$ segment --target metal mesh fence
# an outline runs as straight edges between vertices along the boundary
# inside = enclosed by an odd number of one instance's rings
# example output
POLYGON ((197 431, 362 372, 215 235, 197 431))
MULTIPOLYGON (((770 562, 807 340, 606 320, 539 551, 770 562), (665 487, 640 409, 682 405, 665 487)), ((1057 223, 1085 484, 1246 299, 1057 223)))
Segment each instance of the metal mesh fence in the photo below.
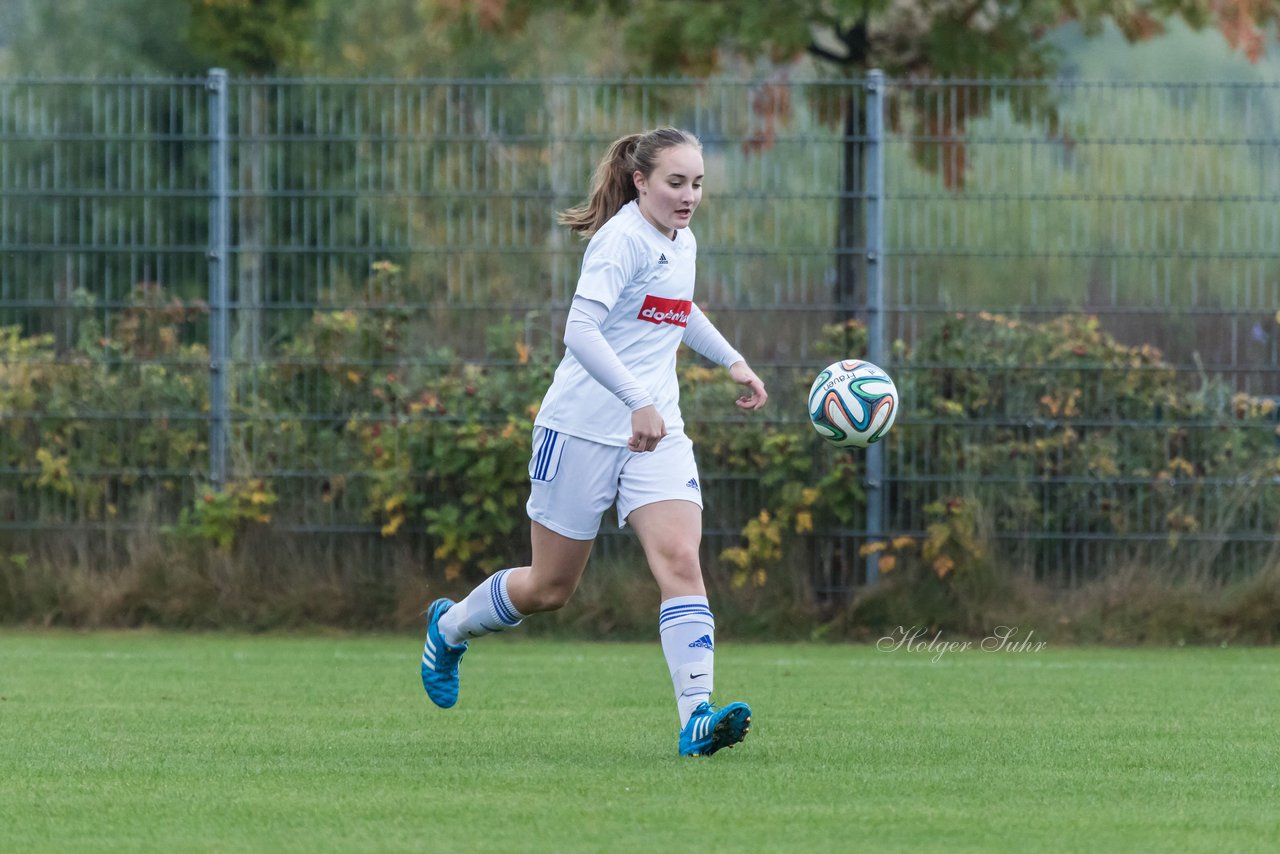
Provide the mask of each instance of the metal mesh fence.
MULTIPOLYGON (((173 522, 206 483, 271 481, 278 496, 272 523, 279 531, 381 538, 387 529, 368 509, 389 469, 370 460, 360 438, 386 420, 387 397, 411 393, 426 401, 405 417, 448 419, 422 395, 460 364, 527 376, 530 351, 554 357, 584 246, 555 223, 555 212, 582 199, 595 162, 617 135, 663 123, 688 127, 701 137, 709 175, 698 219, 699 301, 772 387, 771 422, 805 434, 804 377, 826 364, 819 342, 844 318, 877 318, 885 334, 872 353, 897 379, 904 411, 867 488, 870 507, 853 508, 843 524, 806 535, 818 586, 842 591, 865 580, 857 549, 871 537, 926 534, 933 506, 961 495, 987 508, 986 532, 1008 560, 1067 584, 1171 542, 1199 543, 1231 566, 1251 567, 1277 543, 1275 472, 1182 472, 1185 448, 1222 443, 1222 417, 1245 396, 1280 396, 1280 86, 1045 82, 562 80, 238 80, 0 80, 0 311, 5 429, 0 432, 0 525, 16 531, 143 528, 173 522), (1041 388, 991 344, 950 351, 938 343, 957 317, 1016 332, 1064 317, 1089 317, 1124 346, 1159 348, 1159 364, 1045 361, 1063 394, 1041 388), (1136 373, 1207 398, 1195 413, 1140 406, 1114 389, 1136 373), (1083 468, 991 459, 991 449, 1054 442, 1066 434, 1090 450, 1083 468), (939 406, 941 383, 1002 389, 985 400, 939 406)), ((752 471, 705 470, 709 552, 730 544, 772 496, 752 471)), ((696 386, 685 398, 687 420, 732 429, 739 417, 696 386)), ((1233 424, 1260 447, 1275 439, 1266 413, 1233 424)))
MULTIPOLYGON (((1205 472, 1186 462, 1228 445, 1221 416, 1236 393, 1272 399, 1280 392, 1278 364, 1280 149, 1276 132, 1277 86, 950 82, 891 84, 902 107, 897 131, 888 137, 887 250, 890 337, 919 342, 947 315, 1000 313, 987 328, 1069 314, 1092 318, 1124 344, 1158 347, 1163 364, 1082 362, 1083 371, 1062 360, 1041 369, 1061 378, 1040 396, 1015 388, 1027 375, 988 348, 973 353, 967 376, 984 375, 1013 386, 978 417, 959 417, 960 453, 932 454, 927 445, 904 443, 889 458, 890 480, 915 498, 898 506, 897 526, 918 530, 927 523, 920 508, 951 495, 983 494, 1007 553, 1051 577, 1072 583, 1129 560, 1170 566, 1196 559, 1231 573, 1257 565, 1272 549, 1276 537, 1274 450, 1251 470, 1205 472), (1013 456, 1067 435, 1086 450, 1090 465, 1028 467, 1013 456), (1137 375, 1199 397, 1201 406, 1175 412, 1153 394, 1140 401, 1120 390, 1137 375), (1002 466, 965 465, 965 453, 996 445, 1012 449, 1002 466), (1074 394, 1080 404, 1044 399, 1074 394), (1011 527, 1012 518, 1041 523, 1011 527), (1011 507, 1016 497, 1032 508, 1011 507)), ((1234 424, 1274 448, 1274 417, 1234 424)), ((898 369, 910 377, 957 366, 916 361, 898 369)))
POLYGON ((207 338, 207 316, 173 303, 171 297, 200 298, 207 291, 209 106, 204 80, 98 82, 40 80, 0 82, 0 323, 5 326, 3 428, 0 432, 0 526, 11 529, 65 530, 108 527, 139 521, 120 517, 118 507, 152 518, 191 499, 193 482, 207 472, 208 360, 185 346, 207 338), (182 337, 161 342, 147 332, 167 314, 181 316, 169 327, 182 337), (162 376, 175 380, 171 391, 160 398, 146 392, 162 376), (118 347, 107 342, 129 339, 139 346, 118 347))

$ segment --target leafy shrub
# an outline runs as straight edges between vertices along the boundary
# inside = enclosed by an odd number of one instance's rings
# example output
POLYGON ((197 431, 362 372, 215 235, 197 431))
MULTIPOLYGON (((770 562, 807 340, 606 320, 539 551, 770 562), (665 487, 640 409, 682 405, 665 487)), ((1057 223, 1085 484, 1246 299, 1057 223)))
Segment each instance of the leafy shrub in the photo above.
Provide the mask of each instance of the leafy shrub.
POLYGON ((50 335, 24 336, 18 327, 0 328, 0 411, 7 413, 0 435, 0 461, 22 473, 14 498, 35 521, 85 520, 102 521, 142 516, 156 490, 170 497, 180 496, 179 476, 207 451, 208 353, 202 344, 182 344, 184 327, 195 324, 204 308, 166 301, 156 285, 135 288, 128 307, 119 314, 113 337, 106 337, 88 296, 79 292, 78 348, 60 353, 50 335))
MULTIPOLYGON (((888 440, 900 468, 929 475, 890 482, 888 540, 863 542, 857 558, 877 560, 884 583, 856 605, 868 623, 915 608, 925 623, 943 621, 951 628, 973 628, 994 607, 1013 596, 1016 580, 1039 575, 1052 581, 1061 542, 1077 538, 1114 549, 1158 525, 1165 537, 1123 557, 1227 577, 1245 573, 1219 545, 1237 532, 1271 534, 1280 515, 1280 497, 1269 487, 1280 471, 1273 401, 1232 393, 1222 381, 1202 376, 1188 383, 1151 346, 1126 346, 1104 332, 1093 317, 1066 316, 1036 323, 986 313, 948 317, 910 353, 899 344, 894 372, 904 401, 904 414, 888 440)), ((735 426, 734 435, 709 442, 717 461, 732 469, 734 459, 762 473, 762 504, 742 529, 742 542, 721 553, 738 583, 761 582, 781 566, 815 565, 810 552, 814 536, 829 531, 856 533, 862 520, 862 453, 837 452, 795 425, 735 426)), ((831 343, 848 339, 847 325, 827 329, 831 343)), ((843 576, 851 587, 857 582, 846 561, 843 576)), ((818 561, 815 573, 839 574, 818 561)))
POLYGON ((269 524, 271 520, 270 507, 279 500, 267 483, 260 479, 252 482, 233 481, 221 489, 205 488, 194 505, 181 510, 177 525, 169 530, 180 538, 203 543, 212 543, 222 550, 228 550, 250 524, 269 524))
MULTIPOLYGON (((769 376, 773 410, 746 416, 731 407, 738 390, 724 371, 691 357, 681 360, 682 401, 704 475, 708 527, 742 533, 707 564, 708 582, 746 624, 764 627, 822 603, 838 634, 903 619, 970 629, 1023 600, 1025 581, 1050 580, 1060 541, 1077 540, 1114 547, 1155 530, 1161 539, 1121 555, 1125 565, 1188 567, 1196 584, 1253 573, 1222 545, 1239 533, 1271 535, 1280 512, 1280 498, 1270 486, 1280 474, 1273 402, 1235 393, 1217 378, 1179 375, 1153 347, 1123 345, 1083 316, 1033 323, 1001 315, 949 316, 911 350, 897 344, 892 369, 903 397, 904 415, 886 442, 904 476, 889 478, 887 538, 867 540, 864 452, 835 450, 810 430, 794 401, 803 400, 813 376, 804 367, 784 367, 769 376), (861 565, 876 560, 882 583, 847 607, 840 593, 859 589, 861 565)), ((186 620, 206 602, 225 608, 230 563, 257 560, 249 551, 272 532, 359 519, 396 555, 426 550, 428 567, 398 568, 396 603, 422 594, 414 578, 463 587, 526 552, 524 504, 533 417, 557 360, 550 341, 532 342, 526 317, 505 318, 487 327, 485 359, 475 362, 425 338, 423 319, 407 312, 398 267, 376 264, 365 290, 379 299, 366 310, 320 309, 300 321, 270 359, 240 367, 233 380, 232 482, 218 492, 192 478, 208 452, 208 352, 196 339, 207 314, 203 304, 175 302, 153 284, 138 288, 108 326, 90 297, 76 296, 74 347, 12 327, 0 329, 0 462, 13 472, 0 491, 0 511, 32 524, 96 522, 109 538, 117 522, 166 531, 197 548, 184 550, 189 605, 136 605, 154 594, 136 593, 127 613, 186 620)), ((45 578, 39 550, 15 544, 4 567, 14 614, 69 595, 65 583, 45 578)), ((1273 631, 1274 582, 1258 581, 1234 595, 1254 635, 1273 631)), ((853 322, 829 326, 813 351, 818 360, 859 355, 866 347, 866 329, 853 322)), ((178 570, 151 548, 131 590, 155 591, 178 570)), ((1158 631, 1144 614, 1099 636, 1158 631)), ((355 595, 364 621, 386 596, 355 595)), ((1196 639, 1218 636, 1213 617, 1200 614, 1196 639)), ((244 604, 222 614, 253 612, 255 626, 273 618, 244 604)), ((1153 608, 1167 624, 1182 606, 1153 608)), ((96 620, 98 609, 66 610, 96 620)), ((1063 615, 1082 632, 1089 621, 1063 615)), ((314 613, 294 602, 289 613, 314 613)))

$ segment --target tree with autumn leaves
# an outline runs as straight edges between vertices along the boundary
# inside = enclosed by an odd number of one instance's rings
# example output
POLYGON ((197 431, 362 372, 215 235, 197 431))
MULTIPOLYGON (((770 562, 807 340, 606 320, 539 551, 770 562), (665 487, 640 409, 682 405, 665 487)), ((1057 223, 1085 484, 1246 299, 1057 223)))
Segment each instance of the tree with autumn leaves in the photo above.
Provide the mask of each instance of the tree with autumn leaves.
MULTIPOLYGON (((183 0, 68 0, 58 4, 7 0, 26 7, 27 31, 12 50, 55 52, 67 63, 100 56, 73 33, 77 19, 107 23, 113 14, 132 20, 140 70, 196 74, 216 64, 239 74, 285 74, 500 77, 609 74, 630 71, 697 76, 747 66, 781 78, 800 61, 835 79, 855 79, 877 67, 892 79, 1041 78, 1056 73, 1062 56, 1046 36, 1069 21, 1079 24, 1086 35, 1099 35, 1110 21, 1131 43, 1154 38, 1175 18, 1195 29, 1217 27, 1231 46, 1256 62, 1280 22, 1280 0, 950 0, 636 0, 183 0)), ((945 186, 960 187, 965 179, 964 127, 990 110, 991 99, 964 100, 931 110, 938 89, 925 85, 895 88, 888 115, 891 126, 914 123, 919 163, 938 172, 945 186)), ((864 163, 860 94, 847 88, 837 101, 814 105, 815 113, 842 129, 841 195, 836 234, 836 301, 855 306, 860 265, 855 249, 865 243, 861 204, 864 163)), ((773 142, 767 129, 786 121, 792 107, 786 88, 765 82, 753 104, 767 131, 750 144, 765 148, 773 142)), ((1034 113, 1056 125, 1055 106, 1047 96, 1010 105, 1025 119, 1034 113)))
MULTIPOLYGON (((556 9, 580 15, 603 15, 620 31, 635 68, 656 73, 706 75, 733 61, 766 59, 780 70, 806 57, 830 76, 855 79, 875 68, 896 79, 1044 78, 1056 72, 1061 57, 1046 35, 1066 22, 1078 22, 1086 35, 1097 36, 1111 20, 1131 43, 1159 36, 1172 19, 1181 19, 1195 29, 1217 26, 1231 46, 1255 61, 1264 53, 1268 33, 1280 24, 1280 0, 1021 0, 1011 3, 982 0, 722 0, 695 4, 672 0, 441 0, 457 24, 508 33, 525 28, 534 16, 556 9)), ((936 169, 950 188, 964 182, 964 127, 991 107, 990 100, 961 101, 945 110, 927 109, 936 92, 926 86, 915 86, 900 94, 915 103, 892 105, 889 116, 891 123, 910 113, 919 136, 939 143, 917 149, 922 165, 936 169)), ((858 95, 849 90, 836 110, 821 105, 817 112, 842 125, 841 199, 835 246, 849 250, 865 244, 861 202, 864 162, 858 95)), ((856 302, 858 265, 852 252, 837 253, 836 301, 851 308, 856 302)), ((766 121, 785 121, 791 105, 786 97, 769 97, 768 89, 753 107, 770 113, 766 121)), ((1040 111, 1055 124, 1054 103, 1026 100, 1019 105, 1024 111, 1040 111)))
POLYGON ((624 30, 632 54, 656 71, 702 74, 715 70, 727 56, 768 57, 781 64, 808 54, 843 76, 857 76, 874 67, 896 77, 1037 77, 1054 72, 1057 58, 1044 36, 1063 23, 1078 21, 1089 35, 1097 35, 1109 19, 1133 43, 1163 33, 1168 21, 1178 17, 1196 29, 1213 25, 1222 31, 1229 44, 1255 60, 1264 53, 1267 29, 1280 22, 1280 2, 1269 0, 1034 0, 1003 4, 986 0, 727 0, 690 4, 674 0, 606 0, 602 4, 575 0, 479 0, 473 3, 446 3, 500 29, 506 21, 518 27, 536 10, 558 5, 580 12, 606 6, 608 16, 624 30))
MULTIPOLYGON (((444 65, 464 63, 477 49, 490 55, 494 72, 538 73, 523 56, 500 50, 503 44, 526 53, 534 48, 521 37, 536 31, 539 43, 563 39, 540 54, 543 74, 572 74, 575 57, 606 54, 597 64, 667 74, 706 75, 743 58, 784 67, 805 56, 835 76, 856 77, 875 67, 892 77, 937 78, 1036 78, 1054 73, 1059 58, 1046 36, 1065 23, 1078 22, 1087 35, 1099 35, 1109 20, 1133 43, 1162 34, 1168 22, 1179 18, 1195 29, 1217 27, 1231 46, 1255 61, 1264 54, 1269 33, 1280 23, 1280 0, 1025 0, 1006 4, 988 0, 711 0, 692 4, 681 0, 179 0, 65 0, 54 5, 38 0, 0 0, 5 19, 14 25, 9 46, 19 54, 18 71, 30 71, 36 54, 58 59, 65 74, 93 68, 92 41, 129 43, 137 70, 193 74, 217 64, 236 72, 295 74, 441 74, 444 65), (368 66, 373 57, 392 58, 404 67, 368 66), (387 44, 419 45, 418 58, 387 44)), ((112 67, 113 73, 128 72, 121 58, 112 67)))

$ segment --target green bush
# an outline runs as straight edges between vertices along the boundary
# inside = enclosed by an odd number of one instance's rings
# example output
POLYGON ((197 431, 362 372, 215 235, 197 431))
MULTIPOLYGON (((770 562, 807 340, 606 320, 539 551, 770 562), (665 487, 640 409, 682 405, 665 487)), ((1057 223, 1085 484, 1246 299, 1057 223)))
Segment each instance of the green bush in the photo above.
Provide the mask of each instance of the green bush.
MULTIPOLYGON (((877 561, 883 583, 857 599, 841 625, 915 620, 959 630, 977 630, 992 613, 1015 602, 1020 581, 1053 580, 1063 541, 1089 541, 1115 564, 1161 567, 1169 584, 1228 581, 1253 575, 1267 564, 1262 549, 1252 566, 1242 566, 1222 545, 1237 535, 1270 537, 1280 516, 1280 497, 1272 486, 1280 472, 1274 402, 1233 392, 1220 380, 1203 376, 1188 384, 1149 346, 1126 346, 1103 331, 1094 317, 1066 316, 1038 323, 987 313, 949 317, 910 352, 899 346, 894 372, 904 401, 904 416, 886 442, 901 468, 927 470, 928 478, 902 478, 890 485, 889 540, 863 542, 857 557, 877 561)), ((767 499, 742 530, 742 542, 721 554, 739 582, 764 583, 779 568, 812 565, 813 530, 856 528, 862 503, 860 454, 813 450, 819 439, 772 425, 757 432, 735 425, 733 439, 708 443, 720 465, 740 464, 761 471, 767 499)), ((829 340, 846 340, 849 330, 832 326, 829 340)), ((844 567, 846 584, 857 586, 856 575, 844 567)), ((1105 577, 1107 565, 1092 570, 1105 577)))
POLYGON ((207 453, 208 353, 203 344, 182 344, 182 329, 203 315, 203 308, 166 300, 156 287, 140 287, 132 293, 130 306, 116 315, 112 337, 105 336, 90 299, 82 293, 76 298, 80 309, 78 347, 59 353, 51 335, 25 336, 17 326, 0 329, 0 411, 7 413, 0 434, 0 460, 20 475, 5 497, 34 522, 81 521, 101 522, 142 517, 159 492, 168 503, 183 494, 180 474, 207 453))
MULTIPOLYGON (((1235 601, 1255 637, 1272 631, 1273 574, 1264 555, 1247 565, 1223 545, 1242 533, 1264 542, 1280 517, 1280 497, 1271 486, 1280 475, 1273 402, 1232 392, 1220 379, 1179 375, 1152 347, 1124 345, 1088 317, 1066 316, 1035 323, 1002 315, 947 317, 911 349, 897 344, 891 368, 903 397, 902 417, 885 442, 901 476, 890 478, 888 537, 866 538, 864 453, 827 446, 794 410, 812 381, 811 371, 795 366, 769 374, 773 412, 740 414, 731 405, 738 391, 725 372, 690 356, 681 361, 682 396, 708 494, 707 525, 741 533, 707 562, 708 583, 744 625, 776 631, 805 612, 842 636, 905 620, 974 631, 1017 607, 1048 614, 1028 590, 1050 581, 1062 540, 1091 541, 1119 567, 1149 567, 1182 591, 1220 589, 1217 599, 1235 601), (875 560, 883 583, 861 591, 859 571, 875 560)), ((365 311, 317 310, 276 347, 278 354, 233 375, 233 479, 220 491, 193 479, 207 453, 208 353, 198 338, 206 308, 169 299, 154 285, 137 289, 107 330, 91 300, 78 298, 76 346, 59 349, 51 337, 0 328, 0 460, 13 471, 0 493, 11 517, 40 525, 93 522, 106 538, 101 564, 146 554, 127 613, 198 624, 208 609, 270 625, 274 618, 230 595, 237 584, 268 591, 234 565, 292 558, 262 552, 263 545, 290 541, 278 531, 357 522, 397 555, 427 555, 427 565, 346 581, 323 578, 333 567, 312 568, 333 602, 349 601, 368 620, 379 604, 411 602, 426 584, 457 591, 527 554, 525 502, 533 417, 557 361, 551 342, 531 343, 525 317, 490 324, 482 363, 421 339, 424 324, 403 308, 394 264, 372 272, 384 300, 365 311), (156 602, 166 577, 181 575, 192 600, 156 602), (135 540, 148 537, 178 545, 170 565, 135 540), (334 592, 349 582, 369 590, 348 600, 334 592), (110 545, 116 525, 136 539, 110 545)), ((65 551, 41 552, 35 534, 9 537, 3 616, 27 619, 67 592, 67 582, 40 578, 65 551)), ((859 355, 867 348, 865 328, 853 322, 830 326, 813 349, 817 361, 859 355)), ((1096 631, 1099 637, 1171 634, 1148 623, 1175 621, 1180 608, 1166 604, 1096 631)), ((1217 637, 1228 615, 1196 616, 1207 625, 1191 638, 1217 637)), ((110 618, 98 606, 63 609, 66 620, 110 618)), ((1064 625, 1088 638, 1090 620, 1063 611, 1064 625)), ((81 584, 85 560, 98 546, 76 546, 81 584)), ((1070 580, 1080 592, 1099 588, 1085 576, 1070 580)), ((601 604, 613 626, 626 620, 601 604)), ((293 603, 289 614, 314 613, 293 603)))

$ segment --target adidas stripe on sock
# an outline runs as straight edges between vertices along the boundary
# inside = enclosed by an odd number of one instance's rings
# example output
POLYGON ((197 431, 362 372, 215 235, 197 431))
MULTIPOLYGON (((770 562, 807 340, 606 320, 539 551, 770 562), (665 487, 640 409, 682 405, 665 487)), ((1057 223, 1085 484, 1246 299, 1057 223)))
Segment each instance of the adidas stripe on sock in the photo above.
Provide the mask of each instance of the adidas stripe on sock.
POLYGON ((492 575, 479 585, 461 601, 452 606, 440 619, 439 628, 446 642, 452 645, 457 645, 468 639, 505 630, 519 625, 525 617, 513 606, 507 591, 507 576, 511 569, 504 569, 492 575))
POLYGON ((660 605, 659 630, 662 644, 671 675, 682 729, 699 703, 710 700, 714 679, 714 620, 706 596, 685 596, 666 600, 660 605))

